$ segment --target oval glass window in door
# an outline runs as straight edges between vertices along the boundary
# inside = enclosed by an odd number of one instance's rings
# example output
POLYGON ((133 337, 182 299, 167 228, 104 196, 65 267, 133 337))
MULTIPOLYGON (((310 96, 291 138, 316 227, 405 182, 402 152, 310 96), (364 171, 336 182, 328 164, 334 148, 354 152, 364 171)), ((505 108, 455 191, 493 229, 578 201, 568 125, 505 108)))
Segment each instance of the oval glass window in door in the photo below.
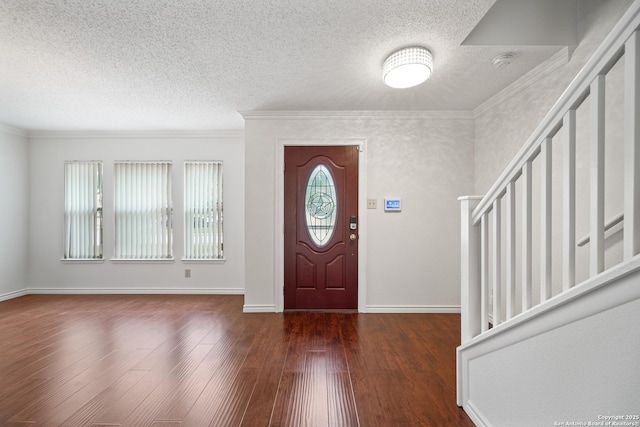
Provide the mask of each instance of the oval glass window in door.
POLYGON ((336 219, 337 200, 334 180, 330 171, 325 165, 320 164, 314 168, 309 177, 306 189, 305 203, 306 223, 309 234, 315 244, 321 247, 327 244, 334 232, 336 219))

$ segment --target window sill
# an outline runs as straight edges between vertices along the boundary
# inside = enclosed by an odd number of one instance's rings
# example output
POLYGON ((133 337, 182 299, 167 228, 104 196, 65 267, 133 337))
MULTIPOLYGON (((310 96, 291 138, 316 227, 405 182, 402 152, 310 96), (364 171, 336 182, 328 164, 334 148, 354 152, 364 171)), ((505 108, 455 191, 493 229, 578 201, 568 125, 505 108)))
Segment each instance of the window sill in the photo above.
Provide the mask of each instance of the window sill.
POLYGON ((128 264, 145 263, 168 264, 174 263, 175 259, 173 258, 146 259, 136 259, 138 258, 131 259, 121 258, 119 259, 113 258, 110 259, 111 263, 118 264, 128 264))
POLYGON ((59 260, 62 261, 60 262, 67 264, 83 263, 88 264, 92 263, 99 264, 104 263, 105 259, 89 258, 76 258, 78 259, 70 258, 64 258, 59 260))
POLYGON ((226 260, 225 258, 219 259, 188 259, 182 258, 181 261, 186 264, 223 264, 227 261, 226 260))

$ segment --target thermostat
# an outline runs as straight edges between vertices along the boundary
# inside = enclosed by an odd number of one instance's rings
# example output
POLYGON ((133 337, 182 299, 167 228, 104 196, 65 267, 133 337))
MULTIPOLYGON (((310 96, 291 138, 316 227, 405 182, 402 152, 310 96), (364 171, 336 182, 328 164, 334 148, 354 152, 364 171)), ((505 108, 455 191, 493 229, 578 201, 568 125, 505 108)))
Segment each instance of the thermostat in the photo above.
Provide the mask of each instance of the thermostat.
POLYGON ((397 198, 388 198, 390 199, 385 198, 384 200, 385 204, 385 211, 394 211, 398 212, 401 211, 401 199, 397 198))

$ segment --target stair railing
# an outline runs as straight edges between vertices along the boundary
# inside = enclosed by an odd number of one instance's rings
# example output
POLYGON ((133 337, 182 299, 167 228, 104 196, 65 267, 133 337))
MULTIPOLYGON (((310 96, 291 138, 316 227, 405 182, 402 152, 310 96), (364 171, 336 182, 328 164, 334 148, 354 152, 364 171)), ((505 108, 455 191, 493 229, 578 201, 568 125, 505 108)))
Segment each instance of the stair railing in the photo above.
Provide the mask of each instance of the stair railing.
POLYGON ((532 166, 534 159, 540 162, 540 180, 535 183, 540 188, 540 251, 539 255, 540 281, 535 287, 540 293, 540 305, 552 297, 552 145, 556 136, 562 131, 562 192, 562 294, 576 285, 576 111, 588 97, 590 106, 590 127, 589 278, 604 272, 605 225, 610 225, 604 216, 605 77, 617 62, 624 56, 623 144, 624 148, 623 209, 618 222, 623 221, 623 264, 640 254, 640 1, 636 0, 616 25, 484 197, 461 197, 461 294, 462 344, 533 308, 532 259, 532 192, 533 181, 532 166), (520 313, 516 313, 516 294, 521 296, 520 313), (516 201, 520 203, 520 219, 516 217, 516 201), (516 262, 521 274, 516 278, 516 262), (515 224, 518 219, 520 227, 518 232, 515 224), (518 195, 515 187, 520 180, 518 195))

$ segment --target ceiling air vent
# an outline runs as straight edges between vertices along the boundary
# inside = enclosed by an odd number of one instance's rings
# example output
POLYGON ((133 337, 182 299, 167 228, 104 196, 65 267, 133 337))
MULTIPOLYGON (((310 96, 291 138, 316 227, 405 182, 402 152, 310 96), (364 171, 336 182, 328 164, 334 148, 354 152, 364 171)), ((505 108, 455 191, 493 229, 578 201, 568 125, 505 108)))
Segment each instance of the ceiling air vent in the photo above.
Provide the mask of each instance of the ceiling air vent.
POLYGON ((493 58, 492 62, 494 67, 497 68, 501 68, 509 65, 515 58, 515 53, 509 52, 505 53, 500 54, 493 58))

